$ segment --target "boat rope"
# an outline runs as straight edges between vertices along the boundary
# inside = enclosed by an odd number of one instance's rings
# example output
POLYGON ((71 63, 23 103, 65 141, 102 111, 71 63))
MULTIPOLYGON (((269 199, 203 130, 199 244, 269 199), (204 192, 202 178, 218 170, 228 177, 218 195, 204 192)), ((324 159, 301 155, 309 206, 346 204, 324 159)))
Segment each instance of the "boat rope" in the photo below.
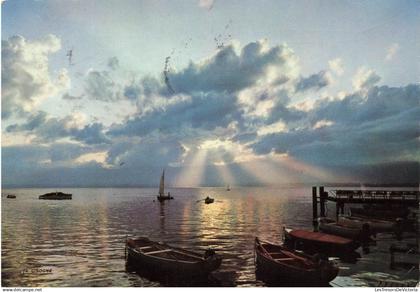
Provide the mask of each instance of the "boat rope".
POLYGON ((412 266, 404 275, 403 277, 407 277, 416 267, 417 266, 412 266))

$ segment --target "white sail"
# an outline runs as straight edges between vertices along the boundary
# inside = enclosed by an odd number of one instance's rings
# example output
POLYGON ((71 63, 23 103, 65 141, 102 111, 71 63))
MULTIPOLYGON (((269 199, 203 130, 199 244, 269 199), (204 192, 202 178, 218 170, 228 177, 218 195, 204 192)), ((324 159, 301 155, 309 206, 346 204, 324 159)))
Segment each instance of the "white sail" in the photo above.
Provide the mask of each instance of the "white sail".
POLYGON ((163 169, 162 175, 160 181, 159 190, 159 194, 160 196, 164 196, 165 192, 164 194, 164 173, 165 175, 164 171, 165 172, 163 169))

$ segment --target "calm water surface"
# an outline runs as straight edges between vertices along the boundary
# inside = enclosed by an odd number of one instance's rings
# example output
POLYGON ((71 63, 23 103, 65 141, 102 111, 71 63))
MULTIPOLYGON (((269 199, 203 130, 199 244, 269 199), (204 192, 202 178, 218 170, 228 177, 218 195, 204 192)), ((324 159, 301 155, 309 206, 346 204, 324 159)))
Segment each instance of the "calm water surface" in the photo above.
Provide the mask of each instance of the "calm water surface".
MULTIPOLYGON (((59 189, 73 194, 73 200, 59 201, 38 200, 39 195, 56 190, 46 189, 15 189, 2 191, 2 286, 161 286, 161 283, 149 280, 126 270, 124 255, 125 236, 147 236, 153 239, 184 247, 204 250, 210 247, 215 249, 224 256, 222 266, 214 275, 219 285, 238 286, 263 286, 267 284, 256 279, 253 255, 253 241, 256 236, 275 242, 281 242, 282 226, 312 228, 312 215, 311 188, 234 188, 229 192, 222 188, 168 189, 176 199, 162 204, 153 201, 157 192, 156 188, 150 189, 143 188, 117 189, 106 188, 98 189, 90 188, 82 189, 59 189), (208 205, 197 201, 208 195, 215 198, 215 203, 208 205), (6 199, 6 194, 16 194, 18 199, 6 199)), ((406 269, 389 270, 389 244, 395 240, 389 235, 384 235, 380 243, 371 249, 371 253, 358 259, 357 263, 345 263, 337 259, 340 266, 340 274, 330 285, 337 286, 372 286, 382 279, 388 279, 418 281, 418 270, 410 271, 406 269)))

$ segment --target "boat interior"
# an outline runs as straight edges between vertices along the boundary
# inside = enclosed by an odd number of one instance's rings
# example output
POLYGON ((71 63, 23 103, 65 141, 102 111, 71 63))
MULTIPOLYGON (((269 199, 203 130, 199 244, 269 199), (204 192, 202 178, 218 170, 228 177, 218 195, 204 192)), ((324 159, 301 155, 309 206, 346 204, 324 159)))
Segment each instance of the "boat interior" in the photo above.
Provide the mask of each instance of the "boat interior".
POLYGON ((174 248, 162 243, 153 242, 145 238, 141 238, 137 239, 130 239, 126 242, 129 246, 146 255, 150 256, 154 256, 162 258, 192 262, 202 261, 203 257, 197 253, 195 253, 179 248, 174 248))
POLYGON ((302 268, 312 268, 314 264, 313 263, 313 262, 306 258, 285 250, 280 247, 279 246, 267 243, 261 243, 261 247, 277 262, 282 262, 280 263, 288 264, 301 267, 302 268))

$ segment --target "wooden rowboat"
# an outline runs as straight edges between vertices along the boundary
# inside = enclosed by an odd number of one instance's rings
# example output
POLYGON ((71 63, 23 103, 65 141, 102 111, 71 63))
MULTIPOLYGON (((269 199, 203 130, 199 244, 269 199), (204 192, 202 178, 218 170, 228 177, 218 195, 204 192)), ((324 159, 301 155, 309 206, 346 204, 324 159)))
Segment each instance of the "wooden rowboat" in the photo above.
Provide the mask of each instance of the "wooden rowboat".
POLYGON ((368 224, 371 230, 376 233, 387 232, 393 232, 395 229, 396 222, 389 221, 376 219, 368 219, 356 217, 346 216, 340 216, 338 219, 338 223, 342 225, 351 227, 362 228, 364 224, 368 224))
MULTIPOLYGON (((336 235, 347 238, 354 239, 356 240, 361 238, 362 236, 362 228, 352 226, 348 226, 342 225, 338 223, 333 220, 326 218, 318 218, 318 227, 320 231, 329 234, 336 235)), ((370 234, 367 235, 370 236, 370 234)))
POLYGON ((266 273, 276 279, 297 284, 306 283, 304 284, 327 283, 334 279, 337 275, 339 270, 338 267, 327 259, 322 259, 318 256, 311 256, 304 253, 291 250, 284 246, 262 241, 255 237, 255 246, 254 244, 257 269, 260 273, 266 273))
POLYGON ((352 252, 360 246, 360 242, 355 240, 339 236, 324 233, 320 232, 316 232, 305 230, 292 229, 284 228, 284 236, 285 242, 287 246, 292 248, 302 250, 312 254, 321 252, 329 254, 343 254, 352 252))
POLYGON ((138 237, 140 238, 126 240, 126 256, 127 264, 138 267, 142 269, 147 269, 150 273, 154 273, 177 278, 199 277, 208 275, 211 272, 215 270, 220 266, 222 261, 221 257, 211 250, 206 250, 204 254, 201 254, 180 248, 172 247, 164 243, 156 242, 144 237, 138 237))

